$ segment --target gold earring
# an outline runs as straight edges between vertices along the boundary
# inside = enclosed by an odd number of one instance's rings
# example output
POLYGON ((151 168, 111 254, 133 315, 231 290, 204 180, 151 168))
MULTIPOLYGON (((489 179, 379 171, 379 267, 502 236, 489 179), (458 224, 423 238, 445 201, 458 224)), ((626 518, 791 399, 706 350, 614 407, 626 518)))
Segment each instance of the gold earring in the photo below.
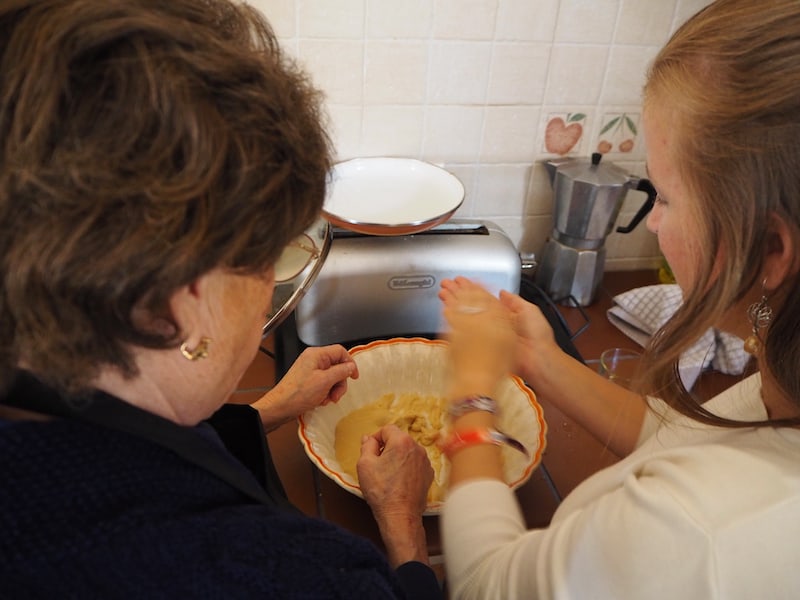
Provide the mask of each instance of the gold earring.
POLYGON ((181 344, 180 349, 181 354, 187 359, 191 361, 195 361, 206 358, 208 355, 208 350, 211 342, 212 342, 211 338, 206 337, 202 337, 200 341, 196 347, 192 349, 189 349, 186 342, 181 344))
POLYGON ((755 355, 761 350, 762 342, 760 334, 760 330, 768 326, 772 319, 773 315, 773 310, 769 305, 765 290, 766 278, 762 283, 762 295, 759 301, 752 304, 748 307, 747 314, 751 325, 752 331, 751 335, 744 341, 743 348, 749 355, 755 355))

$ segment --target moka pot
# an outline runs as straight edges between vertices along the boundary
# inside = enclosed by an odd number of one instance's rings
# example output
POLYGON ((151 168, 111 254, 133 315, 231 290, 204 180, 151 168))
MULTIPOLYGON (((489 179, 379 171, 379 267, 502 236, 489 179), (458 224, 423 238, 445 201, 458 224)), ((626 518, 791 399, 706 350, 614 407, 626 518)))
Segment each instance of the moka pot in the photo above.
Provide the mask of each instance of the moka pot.
POLYGON ((644 191, 648 197, 628 225, 615 229, 621 233, 628 233, 636 227, 652 208, 657 194, 649 180, 631 175, 610 162, 602 162, 602 154, 594 153, 590 158, 564 158, 549 160, 544 163, 550 177, 554 192, 554 227, 546 243, 536 273, 536 282, 558 303, 585 306, 592 303, 604 270, 606 249, 605 240, 612 230, 628 190, 644 191))

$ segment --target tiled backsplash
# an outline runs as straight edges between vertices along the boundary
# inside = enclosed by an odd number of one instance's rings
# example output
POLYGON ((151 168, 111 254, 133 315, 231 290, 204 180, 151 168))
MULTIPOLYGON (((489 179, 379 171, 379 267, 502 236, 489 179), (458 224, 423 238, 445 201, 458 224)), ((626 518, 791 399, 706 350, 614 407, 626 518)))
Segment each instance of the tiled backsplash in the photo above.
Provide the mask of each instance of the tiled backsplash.
MULTIPOLYGON (((552 226, 552 191, 541 160, 559 155, 584 156, 600 150, 609 160, 638 176, 645 175, 641 130, 641 89, 648 64, 676 27, 710 0, 249 0, 267 16, 286 49, 298 58, 325 94, 338 159, 377 155, 414 157, 442 165, 462 179, 468 193, 456 216, 489 219, 500 225, 522 251, 539 254, 552 226)), ((620 270, 654 266, 660 258, 655 236, 642 224, 631 234, 612 233, 607 240, 607 269, 620 270)), ((618 220, 627 223, 646 197, 635 191, 629 193, 618 220)))

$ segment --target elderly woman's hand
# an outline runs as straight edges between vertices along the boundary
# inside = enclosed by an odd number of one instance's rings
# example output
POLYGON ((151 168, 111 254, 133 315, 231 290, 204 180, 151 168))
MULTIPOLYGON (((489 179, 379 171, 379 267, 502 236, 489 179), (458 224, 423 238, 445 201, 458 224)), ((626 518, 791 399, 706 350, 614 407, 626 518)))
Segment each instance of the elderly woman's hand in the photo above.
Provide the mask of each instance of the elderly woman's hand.
POLYGON ((278 425, 318 406, 338 401, 346 391, 348 378, 358 379, 358 370, 356 364, 345 348, 339 344, 321 347, 310 347, 304 350, 276 386, 252 405, 261 415, 261 419, 267 429, 273 428, 278 425))
POLYGON ((386 547, 390 561, 395 566, 411 560, 427 562, 428 558, 422 518, 427 502, 427 493, 433 480, 434 472, 425 450, 407 434, 394 425, 386 425, 373 435, 364 437, 357 469, 361 490, 374 515, 386 547))

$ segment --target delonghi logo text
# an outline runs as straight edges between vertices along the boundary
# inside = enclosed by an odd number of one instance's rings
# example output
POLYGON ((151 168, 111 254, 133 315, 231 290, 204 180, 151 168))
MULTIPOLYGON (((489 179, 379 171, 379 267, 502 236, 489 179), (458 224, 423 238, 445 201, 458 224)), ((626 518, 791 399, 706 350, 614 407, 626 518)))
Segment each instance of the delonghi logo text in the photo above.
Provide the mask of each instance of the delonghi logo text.
POLYGON ((434 287, 436 281, 435 277, 431 275, 416 275, 414 276, 400 276, 392 277, 388 282, 388 287, 393 290, 414 289, 422 289, 434 287))

